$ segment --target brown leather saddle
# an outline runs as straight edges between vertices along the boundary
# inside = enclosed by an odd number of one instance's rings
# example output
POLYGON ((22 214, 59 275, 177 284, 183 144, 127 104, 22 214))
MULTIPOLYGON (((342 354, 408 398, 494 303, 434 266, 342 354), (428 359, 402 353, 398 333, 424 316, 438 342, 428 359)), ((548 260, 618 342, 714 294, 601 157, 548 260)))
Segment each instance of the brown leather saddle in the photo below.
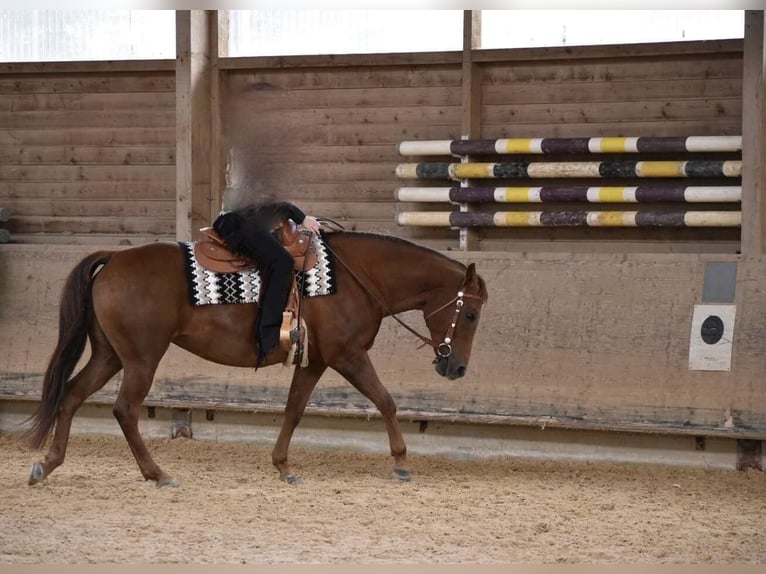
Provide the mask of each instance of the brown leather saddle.
MULTIPOLYGON (((206 239, 194 243, 195 256, 201 266, 218 273, 226 273, 256 270, 257 263, 234 254, 212 227, 206 227, 199 230, 206 239)), ((283 319, 280 331, 280 345, 283 350, 288 351, 295 346, 295 351, 288 355, 288 360, 293 364, 306 366, 305 341, 305 329, 300 323, 300 298, 297 292, 296 279, 293 277, 287 304, 283 312, 283 319)), ((291 219, 286 219, 275 232, 276 237, 294 259, 294 267, 296 271, 307 271, 317 264, 317 252, 311 237, 299 230, 296 223, 291 219)))
MULTIPOLYGON (((195 255, 199 264, 208 269, 220 273, 225 273, 254 270, 258 267, 255 262, 239 256, 231 252, 223 240, 212 227, 205 227, 200 229, 204 239, 195 243, 195 255)), ((317 253, 310 236, 298 230, 297 225, 291 218, 282 223, 275 233, 278 239, 295 261, 295 270, 302 271, 313 268, 317 262, 317 253)))

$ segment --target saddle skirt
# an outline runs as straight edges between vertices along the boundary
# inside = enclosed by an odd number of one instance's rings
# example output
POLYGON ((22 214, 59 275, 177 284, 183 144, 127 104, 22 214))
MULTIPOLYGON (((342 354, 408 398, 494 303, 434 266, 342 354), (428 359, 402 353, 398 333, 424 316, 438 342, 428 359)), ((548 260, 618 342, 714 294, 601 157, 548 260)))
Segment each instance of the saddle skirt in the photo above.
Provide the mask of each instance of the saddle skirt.
MULTIPOLYGON (((257 266, 255 262, 239 256, 231 252, 223 240, 212 227, 205 227, 200 230, 205 239, 194 244, 195 255, 200 265, 205 268, 218 273, 229 273, 254 270, 257 266)), ((310 236, 300 230, 291 218, 282 223, 275 233, 276 237, 293 258, 295 271, 303 271, 313 268, 317 262, 317 252, 310 236)))
MULTIPOLYGON (((260 271, 255 268, 239 269, 234 272, 216 272, 202 265, 197 256, 197 242, 178 242, 184 253, 185 265, 191 304, 196 305, 250 303, 257 303, 260 297, 261 285, 260 271)), ((335 279, 335 264, 332 254, 326 246, 322 233, 310 237, 317 255, 317 263, 304 271, 294 271, 298 287, 298 291, 303 298, 334 294, 337 290, 335 279)))

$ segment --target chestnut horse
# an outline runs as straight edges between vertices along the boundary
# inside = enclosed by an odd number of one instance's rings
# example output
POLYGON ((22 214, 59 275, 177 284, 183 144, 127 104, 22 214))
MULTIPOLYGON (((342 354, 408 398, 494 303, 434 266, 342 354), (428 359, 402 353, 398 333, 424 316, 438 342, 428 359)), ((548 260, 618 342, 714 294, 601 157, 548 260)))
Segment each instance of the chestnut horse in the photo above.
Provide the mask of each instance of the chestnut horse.
MULTIPOLYGON (((176 482, 154 462, 138 430, 140 408, 150 389, 157 366, 172 343, 207 360, 230 366, 256 367, 256 352, 253 335, 257 306, 252 304, 191 305, 182 249, 178 243, 155 243, 116 251, 100 251, 87 256, 71 271, 62 293, 58 342, 45 374, 40 404, 28 422, 25 438, 32 448, 42 447, 55 425, 52 442, 43 461, 33 463, 29 484, 39 483, 63 462, 73 417, 82 403, 121 370, 125 373, 112 409, 144 477, 160 486, 176 486, 176 482), (88 338, 92 355, 80 372, 70 379, 88 338)), ((487 289, 472 263, 468 267, 437 252, 400 239, 371 234, 342 231, 323 235, 328 250, 335 258, 336 294, 304 299, 300 312, 307 325, 308 366, 295 368, 286 404, 284 421, 271 456, 281 479, 291 484, 298 481, 288 462, 288 446, 314 388, 327 367, 334 369, 375 405, 386 423, 395 478, 410 480, 405 444, 396 415, 396 404, 381 382, 368 355, 384 317, 415 309, 422 310, 430 337, 419 336, 433 347, 435 370, 450 381, 465 375, 482 305, 487 301, 487 289)), ((266 366, 286 361, 286 352, 278 349, 267 357, 266 366)))

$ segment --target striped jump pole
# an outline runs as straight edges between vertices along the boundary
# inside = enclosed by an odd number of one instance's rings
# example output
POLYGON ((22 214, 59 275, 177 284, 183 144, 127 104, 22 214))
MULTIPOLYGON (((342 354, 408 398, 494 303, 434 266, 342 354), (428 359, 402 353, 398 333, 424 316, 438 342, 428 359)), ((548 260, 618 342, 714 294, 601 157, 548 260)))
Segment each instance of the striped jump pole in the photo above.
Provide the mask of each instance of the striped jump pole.
POLYGON ((397 165, 395 172, 398 178, 439 179, 450 179, 454 180, 492 178, 502 179, 543 178, 608 178, 653 177, 694 177, 698 178, 725 177, 741 177, 742 161, 689 160, 687 161, 608 161, 586 162, 526 162, 478 163, 407 163, 397 165))
POLYGON ((397 145, 398 154, 404 156, 452 155, 459 156, 465 155, 554 154, 632 153, 740 152, 742 149, 742 136, 717 136, 655 137, 609 137, 563 138, 531 138, 403 141, 397 145))
POLYGON ((582 186, 560 187, 420 187, 399 187, 395 193, 395 199, 402 202, 461 203, 564 203, 568 202, 599 203, 733 203, 741 201, 741 186, 694 186, 672 185, 649 185, 632 187, 592 187, 582 186))
POLYGON ((741 211, 677 211, 549 211, 449 212, 402 212, 397 215, 397 224, 405 226, 474 228, 475 227, 674 227, 741 227, 741 211))

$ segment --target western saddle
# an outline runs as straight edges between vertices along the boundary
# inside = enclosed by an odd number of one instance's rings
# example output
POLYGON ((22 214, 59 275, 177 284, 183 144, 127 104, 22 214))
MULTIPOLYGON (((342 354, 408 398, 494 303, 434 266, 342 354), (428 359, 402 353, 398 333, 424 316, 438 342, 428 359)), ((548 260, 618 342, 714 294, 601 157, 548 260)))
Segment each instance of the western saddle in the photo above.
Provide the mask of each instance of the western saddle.
MULTIPOLYGON (((195 255, 200 265, 214 272, 223 273, 257 270, 257 263, 234 254, 211 226, 199 229, 204 238, 194 244, 195 255)), ((300 296, 297 290, 297 283, 293 274, 288 302, 283 312, 283 318, 280 330, 280 347, 286 351, 290 351, 293 345, 297 346, 293 358, 293 364, 303 364, 305 327, 300 322, 300 296)), ((275 236, 294 259, 294 267, 296 271, 307 271, 317 264, 317 254, 311 236, 299 230, 297 224, 291 219, 286 219, 275 231, 275 236)))

